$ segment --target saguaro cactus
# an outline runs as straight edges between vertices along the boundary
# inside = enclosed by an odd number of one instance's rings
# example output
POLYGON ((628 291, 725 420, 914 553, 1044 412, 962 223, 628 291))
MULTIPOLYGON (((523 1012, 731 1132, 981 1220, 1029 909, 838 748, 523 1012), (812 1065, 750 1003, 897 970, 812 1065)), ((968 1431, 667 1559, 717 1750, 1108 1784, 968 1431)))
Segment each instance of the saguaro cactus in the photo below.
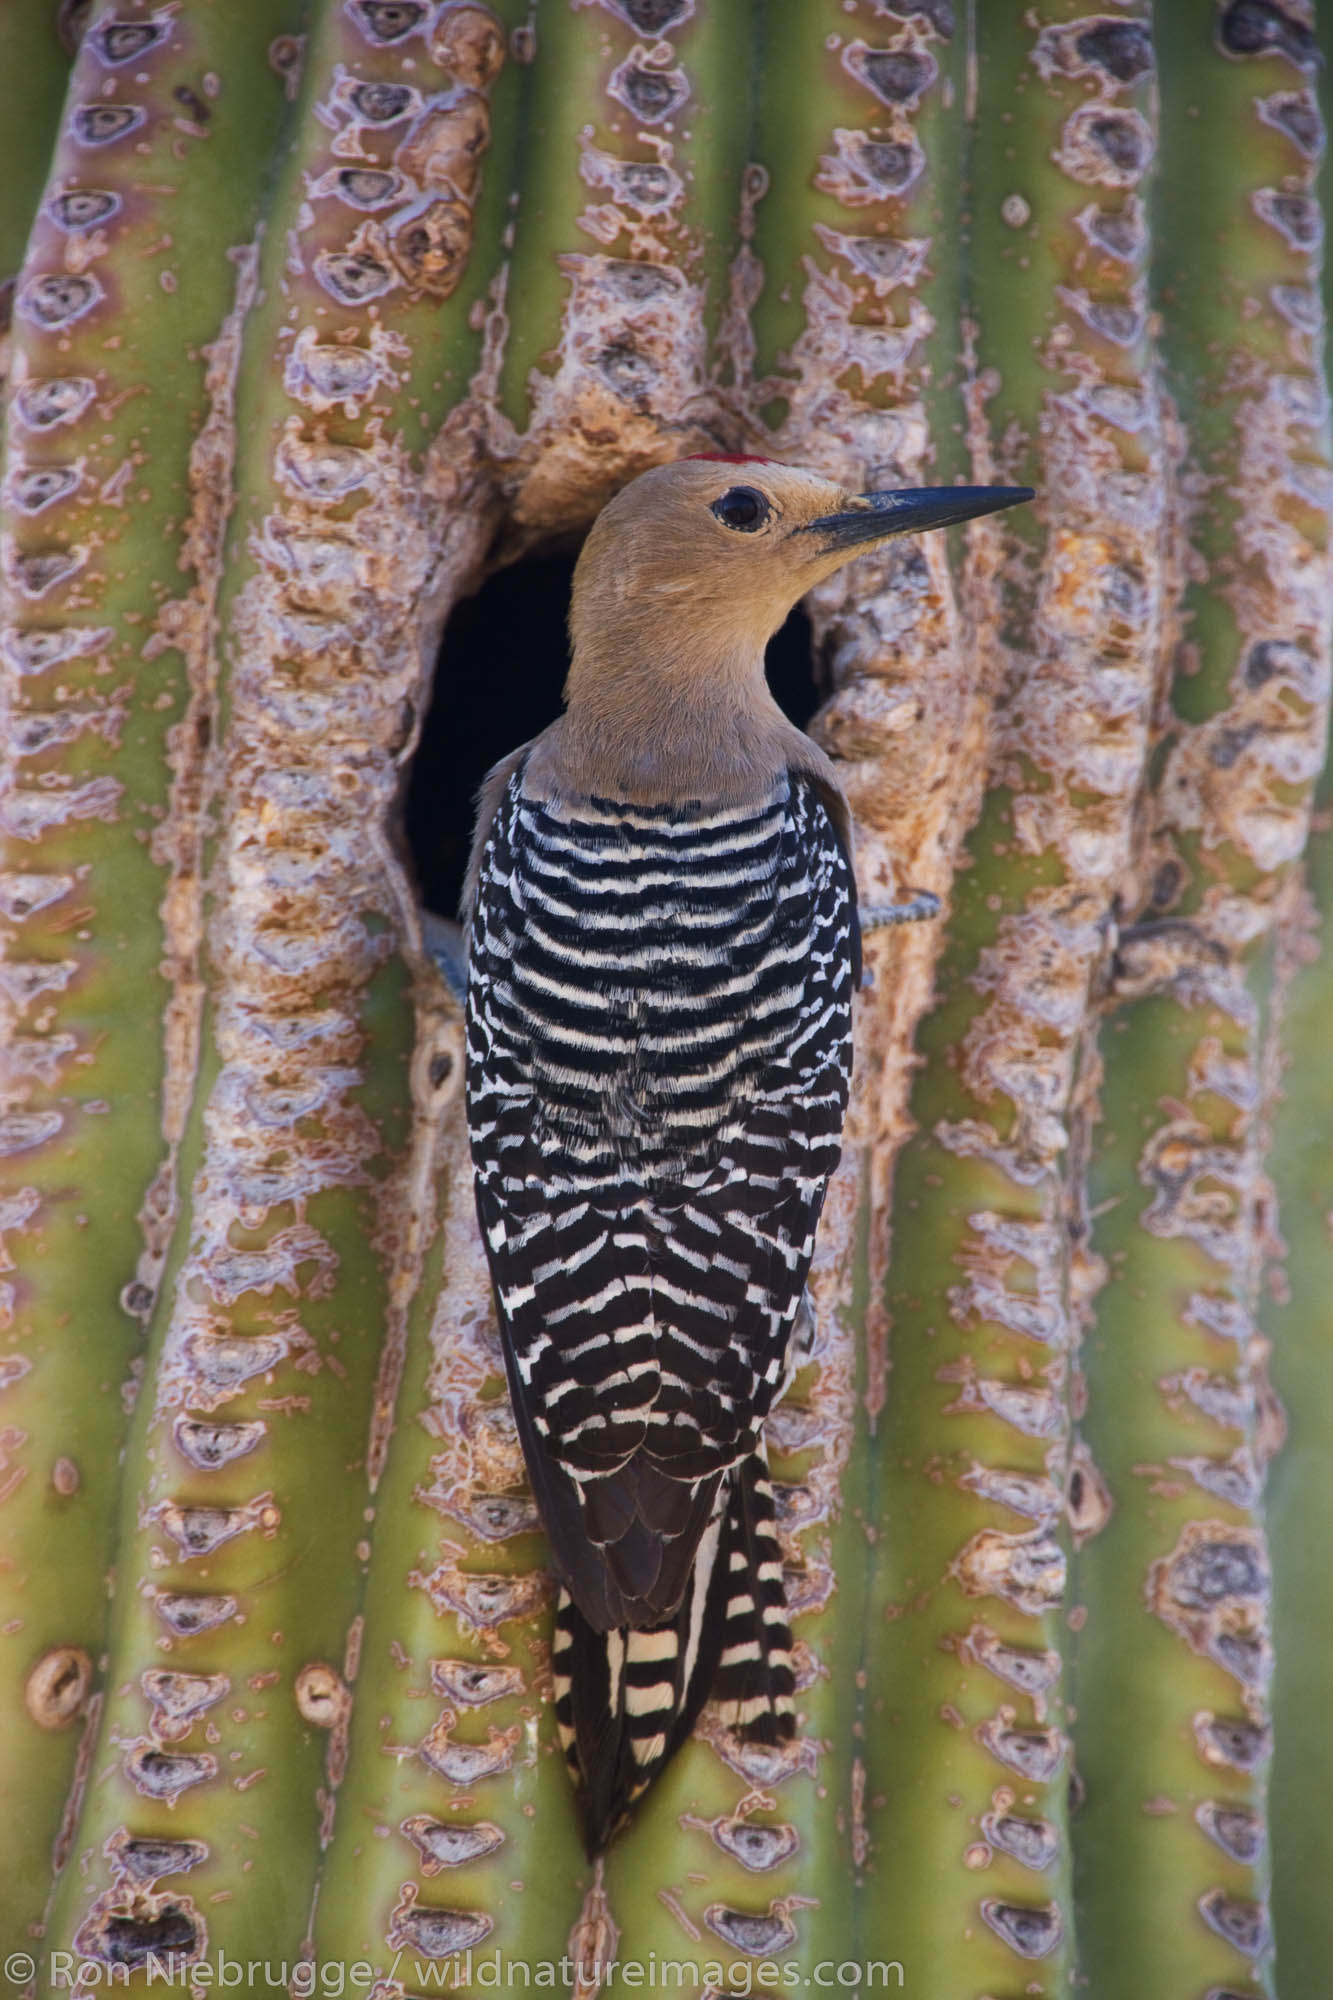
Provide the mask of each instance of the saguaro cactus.
POLYGON ((93 1990, 110 1976, 328 1991, 351 1977, 386 2000, 490 1983, 832 1984, 994 2000, 1069 1989, 1180 2000, 1301 2000, 1327 1977, 1328 1731, 1315 1519, 1328 1505, 1325 827, 1302 859, 1325 735, 1331 632, 1315 22, 1307 0, 1046 0, 1024 8, 935 0, 196 0, 11 1, 0 13, 1 274, 13 282, 3 493, 5 1103, 2 1112, 0 1925, 15 1991, 93 1990), (865 900, 935 891, 944 921, 870 939, 848 1139, 815 1259, 816 1351, 770 1426, 800 1664, 800 1735, 778 1754, 737 1743, 711 1715, 599 1868, 584 1864, 549 1707, 550 1579, 505 1397, 461 1127, 459 1001, 429 945, 399 811, 426 712, 482 673, 509 704, 512 638, 478 662, 449 638, 450 610, 505 564, 573 545, 612 490, 651 463, 701 449, 765 451, 866 486, 1021 478, 1040 490, 1033 514, 867 555, 808 603, 819 737, 846 775, 865 900))

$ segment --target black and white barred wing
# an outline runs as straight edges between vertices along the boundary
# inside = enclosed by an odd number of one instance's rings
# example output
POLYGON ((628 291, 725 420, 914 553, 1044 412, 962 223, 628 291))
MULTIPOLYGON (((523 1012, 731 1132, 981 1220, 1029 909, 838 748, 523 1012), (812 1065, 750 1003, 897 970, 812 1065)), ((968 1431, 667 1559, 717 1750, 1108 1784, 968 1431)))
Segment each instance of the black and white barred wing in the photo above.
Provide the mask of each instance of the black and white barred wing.
POLYGON ((697 1547, 735 1469, 752 1454, 783 1375, 828 1177, 837 1161, 848 1083, 855 913, 849 868, 824 807, 808 781, 784 778, 762 806, 698 812, 593 804, 563 815, 523 796, 521 771, 502 800, 482 862, 473 927, 468 1018, 469 1114, 481 1222, 494 1277, 516 1414, 541 1513, 573 1600, 595 1629, 654 1624, 681 1606, 697 1547))

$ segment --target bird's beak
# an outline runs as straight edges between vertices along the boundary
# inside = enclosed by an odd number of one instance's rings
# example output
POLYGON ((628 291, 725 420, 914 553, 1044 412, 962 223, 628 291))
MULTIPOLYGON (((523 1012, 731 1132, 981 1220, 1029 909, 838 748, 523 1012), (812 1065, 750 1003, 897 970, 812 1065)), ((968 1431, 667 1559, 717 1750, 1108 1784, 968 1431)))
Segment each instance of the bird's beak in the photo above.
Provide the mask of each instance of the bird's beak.
POLYGON ((827 553, 845 550, 893 536, 918 533, 947 526, 1034 499, 1034 489, 1023 487, 953 487, 873 492, 862 496, 855 508, 814 519, 797 532, 818 536, 827 553))

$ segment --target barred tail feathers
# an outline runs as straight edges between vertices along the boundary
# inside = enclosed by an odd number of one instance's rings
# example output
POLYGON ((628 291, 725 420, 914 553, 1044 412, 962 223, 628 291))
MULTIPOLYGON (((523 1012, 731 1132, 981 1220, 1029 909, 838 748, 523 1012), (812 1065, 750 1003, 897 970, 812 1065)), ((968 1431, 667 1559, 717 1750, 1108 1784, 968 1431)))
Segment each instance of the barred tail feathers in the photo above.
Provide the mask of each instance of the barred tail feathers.
POLYGON ((728 1523, 728 1585, 719 1658, 711 1690, 725 1723, 752 1741, 775 1744, 795 1734, 795 1678, 774 1497, 763 1457, 755 1453, 740 1469, 728 1523))
POLYGON ((724 1721, 754 1741, 776 1742, 794 1733, 794 1678, 772 1492, 762 1458, 754 1453, 729 1483, 699 1546, 690 1589, 674 1617, 649 1628, 595 1631, 563 1589, 560 1594, 552 1658, 557 1728, 582 1801, 589 1856, 602 1852, 632 1806, 688 1737, 709 1694, 720 1699, 724 1721))

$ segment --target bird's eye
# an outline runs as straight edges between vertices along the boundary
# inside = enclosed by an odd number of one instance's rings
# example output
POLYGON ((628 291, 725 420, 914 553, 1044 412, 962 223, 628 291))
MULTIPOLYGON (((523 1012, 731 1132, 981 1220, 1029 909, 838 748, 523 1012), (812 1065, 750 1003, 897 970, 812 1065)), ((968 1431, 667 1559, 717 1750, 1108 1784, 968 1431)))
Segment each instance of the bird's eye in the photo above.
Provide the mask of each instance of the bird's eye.
POLYGON ((739 486, 730 489, 713 503, 710 511, 725 527, 742 532, 754 532, 764 526, 771 513, 770 503, 762 493, 751 487, 739 486))

